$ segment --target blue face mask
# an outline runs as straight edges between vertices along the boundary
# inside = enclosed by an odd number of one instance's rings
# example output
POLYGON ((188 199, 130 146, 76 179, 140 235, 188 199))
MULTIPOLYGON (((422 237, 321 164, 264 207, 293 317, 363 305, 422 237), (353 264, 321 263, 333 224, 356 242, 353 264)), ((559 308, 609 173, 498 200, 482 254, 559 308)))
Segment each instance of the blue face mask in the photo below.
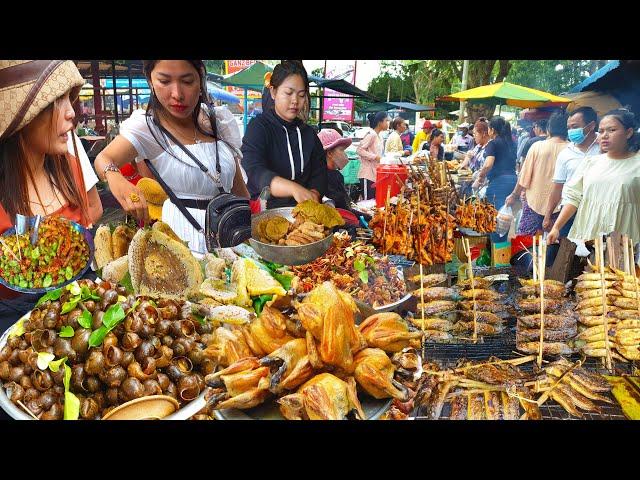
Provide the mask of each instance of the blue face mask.
POLYGON ((585 139, 585 134, 584 136, 583 128, 576 128, 572 129, 568 129, 568 139, 575 144, 581 144, 585 139))

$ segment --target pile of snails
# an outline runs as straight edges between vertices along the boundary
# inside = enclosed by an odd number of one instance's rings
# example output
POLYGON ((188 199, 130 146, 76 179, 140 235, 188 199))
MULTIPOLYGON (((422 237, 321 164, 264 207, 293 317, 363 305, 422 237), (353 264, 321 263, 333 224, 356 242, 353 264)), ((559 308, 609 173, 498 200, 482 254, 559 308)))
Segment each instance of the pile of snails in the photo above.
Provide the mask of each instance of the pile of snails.
MULTIPOLYGON (((55 372, 38 368, 38 352, 47 352, 54 355, 56 360, 66 357, 72 372, 69 389, 80 399, 80 419, 99 419, 122 403, 147 395, 170 395, 182 405, 195 399, 205 387, 204 377, 215 370, 216 363, 203 355, 203 350, 211 340, 212 326, 205 322, 201 323, 186 310, 180 302, 164 299, 154 300, 144 297, 127 296, 124 287, 102 281, 99 285, 87 279, 77 282, 81 286, 86 286, 98 296, 100 300, 86 300, 68 313, 62 314, 62 306, 71 297, 67 291, 56 301, 47 301, 32 311, 29 319, 24 322, 24 335, 10 338, 0 352, 0 378, 10 395, 11 402, 26 408, 35 416, 43 420, 63 419, 64 385, 64 367, 55 372), (96 347, 89 347, 89 339, 92 332, 100 327, 106 310, 123 298, 122 307, 127 314, 126 318, 104 337, 102 344, 96 347), (84 328, 77 322, 85 309, 92 314, 92 329, 84 328), (74 328, 73 338, 63 338, 58 334, 65 325, 74 328)), ((206 418, 206 412, 201 412, 195 418, 206 418)))

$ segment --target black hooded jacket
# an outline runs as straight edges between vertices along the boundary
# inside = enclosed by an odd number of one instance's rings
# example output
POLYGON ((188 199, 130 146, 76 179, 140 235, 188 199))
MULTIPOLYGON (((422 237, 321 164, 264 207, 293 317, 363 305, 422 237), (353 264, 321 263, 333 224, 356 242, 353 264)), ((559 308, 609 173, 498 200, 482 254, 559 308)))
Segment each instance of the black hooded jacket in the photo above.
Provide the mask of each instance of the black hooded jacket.
MULTIPOLYGON (((273 109, 269 108, 263 113, 254 118, 248 125, 244 136, 241 150, 243 155, 242 165, 248 176, 248 189, 252 198, 257 198, 265 187, 270 186, 272 180, 276 175, 293 181, 308 189, 316 189, 323 197, 327 192, 327 171, 326 154, 314 129, 299 119, 289 122, 279 118, 273 109), (302 161, 300 151, 302 149, 302 161)), ((267 208, 274 208, 296 205, 293 197, 280 198, 270 197, 267 203, 267 208)))

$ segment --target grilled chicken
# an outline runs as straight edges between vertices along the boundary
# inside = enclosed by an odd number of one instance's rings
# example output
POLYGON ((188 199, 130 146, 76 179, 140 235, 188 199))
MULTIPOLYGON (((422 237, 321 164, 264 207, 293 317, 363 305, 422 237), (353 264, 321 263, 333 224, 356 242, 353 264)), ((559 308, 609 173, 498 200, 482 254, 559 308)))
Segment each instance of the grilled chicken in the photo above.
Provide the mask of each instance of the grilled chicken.
POLYGON ((254 341, 264 353, 269 354, 278 349, 293 339, 287 331, 286 317, 276 308, 265 306, 260 317, 256 318, 249 326, 249 332, 254 341))
POLYGON ((269 367, 271 376, 269 389, 273 394, 278 394, 284 390, 293 390, 309 379, 313 374, 313 368, 310 362, 307 352, 307 345, 305 339, 295 339, 288 342, 278 349, 260 360, 260 364, 269 367))
POLYGON ((472 300, 474 297, 474 291, 475 293, 475 299, 478 300, 486 300, 484 301, 496 300, 500 298, 500 294, 493 290, 487 289, 470 289, 462 292, 461 291, 461 295, 466 298, 472 300))
POLYGON ((260 366, 259 358, 250 357, 238 361, 221 371, 205 376, 205 383, 208 388, 205 397, 208 406, 214 409, 227 409, 231 408, 242 409, 249 409, 262 403, 269 395, 269 368, 260 366))
POLYGON ((368 348, 358 352, 355 357, 355 366, 354 375, 357 382, 365 391, 375 398, 380 399, 392 397, 403 402, 407 401, 409 397, 409 393, 408 389, 394 379, 395 368, 391 361, 385 352, 378 348, 368 348))
POLYGON ((453 323, 452 321, 435 317, 425 317, 423 326, 423 319, 419 316, 417 317, 408 317, 409 321, 416 327, 420 329, 429 330, 436 330, 444 332, 449 331, 453 328, 453 323))
POLYGON ((230 329, 223 327, 216 328, 213 342, 207 346, 203 353, 205 357, 215 360, 220 366, 227 367, 239 360, 261 354, 263 352, 254 352, 245 341, 241 327, 234 326, 230 329))
POLYGON ((387 352, 398 352, 407 347, 411 339, 419 338, 423 335, 420 331, 411 332, 407 323, 401 316, 393 312, 385 312, 372 315, 366 319, 359 325, 358 329, 369 347, 374 347, 379 348, 387 352))

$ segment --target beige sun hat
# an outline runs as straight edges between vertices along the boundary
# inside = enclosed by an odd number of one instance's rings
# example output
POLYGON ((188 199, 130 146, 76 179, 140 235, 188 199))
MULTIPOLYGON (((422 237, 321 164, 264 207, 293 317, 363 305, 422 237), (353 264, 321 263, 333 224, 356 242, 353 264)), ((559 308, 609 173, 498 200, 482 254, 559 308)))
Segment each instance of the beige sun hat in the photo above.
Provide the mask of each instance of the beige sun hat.
POLYGON ((49 105, 72 88, 77 87, 78 92, 85 82, 73 61, 67 60, 0 60, 0 140, 8 137, 22 128, 30 122, 49 105))

